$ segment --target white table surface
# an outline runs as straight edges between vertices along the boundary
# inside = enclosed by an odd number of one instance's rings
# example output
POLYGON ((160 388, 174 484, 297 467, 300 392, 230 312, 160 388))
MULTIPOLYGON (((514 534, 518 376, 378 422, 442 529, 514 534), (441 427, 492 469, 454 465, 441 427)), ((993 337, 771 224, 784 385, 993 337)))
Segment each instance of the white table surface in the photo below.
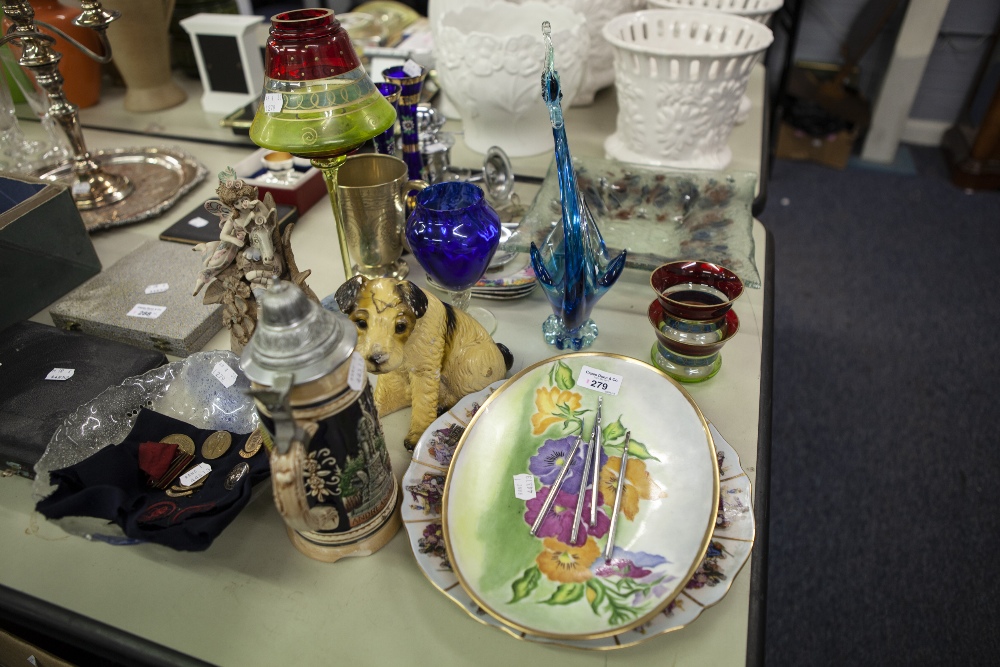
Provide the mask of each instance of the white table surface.
MULTIPOLYGON (((586 652, 520 641, 472 619, 425 580, 415 562, 403 529, 384 549, 369 557, 324 564, 301 555, 288 540, 281 517, 266 493, 250 505, 205 553, 179 552, 151 544, 120 548, 68 535, 33 511, 30 481, 12 476, 0 481, 0 584, 178 651, 219 665, 341 664, 382 665, 418 662, 435 665, 497 665, 524 664, 569 665, 734 665, 746 662, 751 563, 737 576, 728 595, 688 627, 620 651, 586 652)), ((739 454, 750 479, 755 483, 763 351, 771 333, 765 330, 764 289, 749 289, 735 306, 742 327, 724 349, 722 370, 711 381, 685 387, 704 413, 739 454)), ((91 238, 105 268, 160 232, 200 202, 214 196, 214 174, 253 151, 252 145, 214 145, 87 129, 84 134, 90 148, 172 144, 198 157, 211 176, 163 216, 146 222, 94 233, 91 238)), ((601 331, 593 350, 620 353, 647 361, 654 338, 645 310, 653 296, 646 272, 628 270, 592 313, 601 331)), ((330 205, 322 200, 299 219, 292 242, 299 268, 313 270, 308 282, 321 297, 333 292, 344 279, 330 205)), ((515 357, 514 371, 560 352, 543 342, 539 326, 552 311, 539 288, 528 298, 516 301, 478 301, 495 313, 500 324, 493 338, 509 346, 515 357)), ((573 154, 603 156, 597 137, 614 125, 614 117, 594 109, 573 109, 567 117, 573 154)), ((734 168, 759 170, 761 107, 755 103, 750 120, 733 133, 734 168)), ((401 476, 410 460, 401 443, 410 415, 407 409, 382 419, 395 474, 401 476)), ((545 173, 550 156, 515 161, 515 173, 545 173)), ((755 220, 756 262, 764 279, 766 230, 755 220)), ((480 158, 459 145, 453 162, 473 164, 480 158)), ((222 330, 206 347, 228 349, 228 332, 222 330)), ((410 257, 411 279, 423 285, 423 273, 410 257)), ((753 75, 759 103, 763 72, 753 75)), ((535 189, 521 185, 522 198, 528 203, 535 189)), ((32 319, 52 323, 44 312, 32 319)))

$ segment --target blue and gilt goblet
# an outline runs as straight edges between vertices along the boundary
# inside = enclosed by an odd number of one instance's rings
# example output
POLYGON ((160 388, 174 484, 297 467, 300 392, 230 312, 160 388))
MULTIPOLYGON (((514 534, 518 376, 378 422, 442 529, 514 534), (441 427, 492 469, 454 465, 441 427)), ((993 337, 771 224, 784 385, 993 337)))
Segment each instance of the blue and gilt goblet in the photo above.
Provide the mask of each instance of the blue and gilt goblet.
POLYGON ((390 67, 382 71, 382 76, 386 82, 400 86, 401 90, 397 105, 397 110, 402 141, 402 156, 408 167, 410 180, 423 180, 423 166, 419 143, 419 130, 417 122, 417 109, 427 70, 409 61, 407 64, 390 67))
POLYGON ((491 333, 496 329, 496 319, 487 309, 469 306, 472 287, 483 277, 500 243, 501 227, 499 215, 488 203, 482 190, 474 184, 460 181, 446 181, 429 186, 417 195, 416 204, 406 223, 405 235, 413 255, 426 272, 430 281, 445 292, 452 306, 468 313, 478 321, 491 333))

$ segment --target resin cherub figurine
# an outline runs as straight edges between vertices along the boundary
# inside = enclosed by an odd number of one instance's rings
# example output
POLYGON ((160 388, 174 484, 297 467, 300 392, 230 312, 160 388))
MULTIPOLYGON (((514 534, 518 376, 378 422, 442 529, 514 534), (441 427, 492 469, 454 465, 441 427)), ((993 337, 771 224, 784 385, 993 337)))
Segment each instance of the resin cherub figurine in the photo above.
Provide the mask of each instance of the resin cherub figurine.
POLYGON ((205 286, 204 304, 222 303, 224 323, 231 333, 231 349, 238 354, 250 339, 256 327, 258 296, 276 280, 288 280, 299 286, 308 297, 318 302, 318 298, 305 282, 311 271, 299 272, 291 248, 290 239, 294 225, 288 225, 283 235, 278 230, 276 206, 270 192, 260 201, 257 187, 247 184, 236 176, 231 167, 219 174, 220 183, 216 191, 220 198, 205 202, 206 209, 220 218, 220 240, 197 245, 194 249, 203 252, 205 258, 194 289, 195 296, 205 286))
POLYGON ((543 324, 543 334, 546 341, 560 349, 578 350, 589 346, 598 335, 597 325, 589 318, 593 306, 618 279, 625 265, 626 254, 624 250, 615 258, 611 259, 597 225, 579 189, 565 131, 561 100, 562 96, 559 77, 554 67, 554 51, 551 39, 551 25, 546 21, 542 26, 546 50, 542 79, 542 96, 548 108, 554 137, 556 162, 561 202, 562 224, 556 227, 540 250, 532 241, 530 248, 531 264, 554 312, 543 324))

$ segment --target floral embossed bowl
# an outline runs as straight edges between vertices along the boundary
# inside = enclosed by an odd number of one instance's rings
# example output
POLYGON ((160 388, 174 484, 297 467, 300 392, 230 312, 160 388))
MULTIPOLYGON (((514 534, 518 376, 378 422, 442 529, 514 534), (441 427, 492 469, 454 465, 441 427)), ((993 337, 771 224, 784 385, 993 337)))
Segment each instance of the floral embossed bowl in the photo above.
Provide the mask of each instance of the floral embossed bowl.
POLYGON ((719 265, 708 262, 685 260, 667 263, 656 268, 651 274, 650 283, 657 295, 657 299, 666 313, 682 319, 698 321, 708 321, 717 320, 729 312, 734 302, 742 295, 744 288, 742 281, 733 271, 719 265))
POLYGON ((544 58, 544 47, 541 29, 543 20, 551 23, 556 62, 565 99, 572 100, 580 87, 587 58, 589 39, 584 16, 566 7, 534 2, 519 4, 499 2, 483 6, 469 5, 454 11, 446 11, 440 18, 437 70, 442 88, 457 108, 463 120, 464 139, 470 149, 484 154, 493 146, 499 146, 512 158, 552 151, 551 123, 539 87, 544 58))
MULTIPOLYGON (((566 6, 586 18, 587 31, 590 37, 590 47, 580 89, 570 103, 573 106, 586 106, 593 103, 596 92, 613 84, 614 80, 613 54, 612 47, 603 36, 602 31, 605 24, 614 17, 627 12, 636 11, 646 6, 646 0, 546 0, 547 4, 566 6)), ((512 0, 520 5, 526 0, 512 0)))

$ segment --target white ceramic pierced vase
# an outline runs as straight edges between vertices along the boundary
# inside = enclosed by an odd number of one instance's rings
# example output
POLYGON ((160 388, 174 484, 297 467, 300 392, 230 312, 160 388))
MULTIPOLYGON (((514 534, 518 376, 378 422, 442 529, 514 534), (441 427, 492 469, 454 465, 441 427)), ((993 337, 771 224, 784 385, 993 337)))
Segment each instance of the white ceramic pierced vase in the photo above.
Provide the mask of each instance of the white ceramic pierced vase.
MULTIPOLYGON (((650 8, 677 9, 689 9, 722 12, 750 19, 763 24, 768 25, 773 14, 783 6, 784 0, 648 0, 650 8)), ((745 94, 740 101, 740 105, 735 124, 740 124, 746 121, 752 106, 751 100, 745 94)))
POLYGON ((783 6, 784 0, 647 0, 650 8, 702 10, 722 12, 744 17, 764 24, 768 23, 772 15, 783 6))
POLYGON ((613 46, 618 105, 617 130, 605 142, 605 151, 610 157, 625 162, 685 168, 722 169, 729 164, 732 154, 727 144, 753 67, 774 39, 771 30, 762 24, 740 17, 719 13, 682 10, 649 10, 618 16, 604 27, 604 36, 613 46))
POLYGON ((441 17, 437 67, 442 87, 457 107, 463 121, 464 139, 470 149, 484 154, 493 146, 500 146, 511 158, 553 151, 552 130, 547 109, 542 98, 540 85, 544 54, 541 26, 545 20, 551 22, 556 65, 566 99, 573 99, 580 87, 589 41, 584 17, 565 7, 551 6, 537 2, 518 4, 499 2, 484 7, 468 6, 454 12, 448 11, 441 17))

